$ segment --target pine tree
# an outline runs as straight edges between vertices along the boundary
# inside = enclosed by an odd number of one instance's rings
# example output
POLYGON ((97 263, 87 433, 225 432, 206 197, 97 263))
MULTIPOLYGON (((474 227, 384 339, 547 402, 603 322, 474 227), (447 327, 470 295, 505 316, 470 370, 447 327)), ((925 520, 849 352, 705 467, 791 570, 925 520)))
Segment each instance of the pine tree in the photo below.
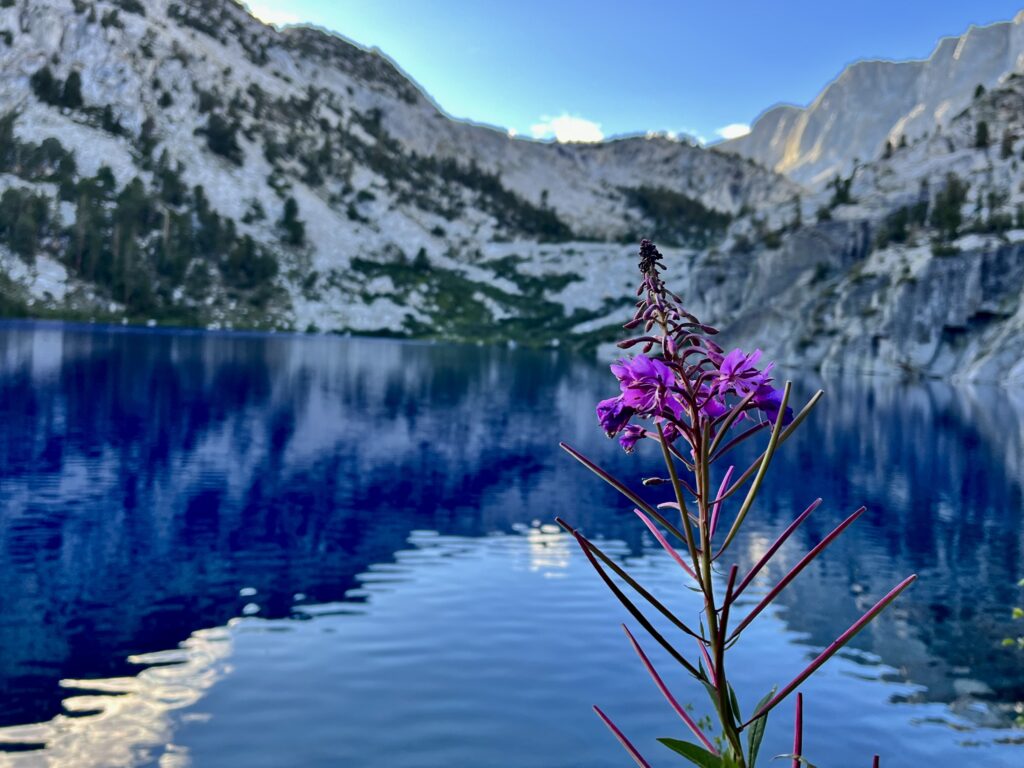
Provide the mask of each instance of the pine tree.
POLYGON ((1003 134, 1001 142, 1000 155, 1003 160, 1007 159, 1011 157, 1013 153, 1013 142, 1014 138, 1010 132, 1007 129, 1003 134))
POLYGON ((979 121, 976 126, 975 143, 975 148, 984 149, 988 147, 990 142, 989 132, 989 128, 986 121, 979 121))
POLYGON ((220 114, 212 113, 204 130, 208 146, 211 151, 226 158, 237 165, 241 165, 245 159, 237 139, 237 125, 231 123, 220 114))
POLYGON ((76 71, 72 71, 69 75, 63 86, 60 101, 62 106, 72 109, 77 109, 83 106, 83 100, 81 90, 81 75, 76 71))
POLYGON ((62 91, 60 83, 53 75, 48 66, 44 66, 30 77, 30 84, 33 91, 39 100, 47 104, 54 105, 59 105, 61 101, 62 91))
POLYGON ((31 262, 39 248, 41 239, 45 236, 49 228, 50 212, 46 197, 10 187, 0 197, 0 240, 4 241, 13 251, 31 262))
POLYGON ((286 244, 299 247, 305 244, 305 224, 299 218, 299 211, 298 204, 293 197, 288 197, 285 202, 282 219, 279 222, 279 226, 283 233, 282 238, 286 244))
POLYGON ((962 207, 967 198, 969 189, 968 184, 962 181, 954 174, 950 173, 947 177, 945 186, 936 196, 930 218, 930 225, 939 231, 946 240, 952 239, 956 236, 962 223, 962 207))

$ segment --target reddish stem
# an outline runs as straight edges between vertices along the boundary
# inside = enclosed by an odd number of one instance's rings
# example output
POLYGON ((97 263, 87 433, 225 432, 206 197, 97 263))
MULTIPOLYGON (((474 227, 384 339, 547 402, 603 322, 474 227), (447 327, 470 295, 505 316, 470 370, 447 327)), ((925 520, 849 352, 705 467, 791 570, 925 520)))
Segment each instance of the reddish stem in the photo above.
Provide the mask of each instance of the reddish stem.
POLYGON ((710 656, 703 641, 698 640, 697 643, 706 666, 707 666, 708 672, 712 686, 717 687, 717 676, 710 656))
POLYGON ((632 510, 644 523, 658 542, 686 573, 695 580, 699 581, 694 571, 673 548, 657 528, 653 521, 638 509, 632 510))
POLYGON ((817 545, 800 560, 757 605, 743 620, 732 633, 728 641, 734 640, 764 608, 772 602, 775 598, 805 567, 866 510, 866 507, 861 507, 832 531, 817 545))
POLYGON ((755 712, 753 716, 740 727, 744 727, 767 713, 785 698, 839 650, 918 577, 915 573, 907 578, 895 587, 831 644, 817 657, 792 681, 770 701, 755 712))
POLYGON ((643 758, 625 735, 620 730, 603 712, 598 706, 594 705, 593 708, 596 713, 638 765, 642 768, 651 768, 650 764, 643 758))
POLYGON ((803 710, 803 702, 802 693, 798 693, 796 703, 796 712, 794 730, 794 738, 793 751, 794 757, 792 763, 792 768, 801 768, 802 746, 803 710))
POLYGON ((800 515, 787 528, 769 548, 758 562, 744 578, 736 589, 734 599, 738 597, 791 535, 822 502, 822 498, 818 498, 800 515))
MULTIPOLYGON (((719 517, 721 506, 721 501, 718 501, 713 504, 712 509, 709 528, 709 542, 713 539, 719 517)), ((734 470, 734 466, 730 465, 724 476, 718 492, 716 498, 720 497, 728 486, 734 470)))

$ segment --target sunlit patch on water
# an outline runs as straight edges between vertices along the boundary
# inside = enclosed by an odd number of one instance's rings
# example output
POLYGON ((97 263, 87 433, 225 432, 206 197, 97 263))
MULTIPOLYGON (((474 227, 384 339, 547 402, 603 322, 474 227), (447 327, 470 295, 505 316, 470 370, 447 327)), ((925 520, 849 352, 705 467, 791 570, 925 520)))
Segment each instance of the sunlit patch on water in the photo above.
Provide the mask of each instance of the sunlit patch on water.
POLYGON ((143 668, 136 676, 97 680, 61 680, 61 686, 69 692, 63 703, 64 713, 45 723, 0 728, 0 764, 17 768, 46 765, 67 766, 71 768, 114 768, 151 764, 157 755, 162 768, 190 765, 187 749, 174 744, 174 730, 178 713, 198 702, 209 688, 230 672, 231 630, 227 627, 197 631, 176 649, 130 657, 128 662, 143 668))

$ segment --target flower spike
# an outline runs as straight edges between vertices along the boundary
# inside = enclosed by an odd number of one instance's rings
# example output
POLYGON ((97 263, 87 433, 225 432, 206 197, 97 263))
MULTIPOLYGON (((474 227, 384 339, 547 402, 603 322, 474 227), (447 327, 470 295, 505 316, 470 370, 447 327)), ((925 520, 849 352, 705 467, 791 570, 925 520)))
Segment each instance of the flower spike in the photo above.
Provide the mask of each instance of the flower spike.
MULTIPOLYGON (((792 384, 774 385, 774 363, 764 361, 761 349, 724 349, 710 337, 718 332, 683 307, 681 297, 667 288, 661 274, 665 258, 650 240, 641 240, 638 266, 642 277, 631 318, 625 325, 629 336, 618 347, 634 351, 610 366, 620 391, 597 404, 597 419, 606 436, 616 438, 628 455, 655 441, 659 446, 665 470, 644 474, 643 486, 661 497, 648 503, 639 494, 568 445, 560 444, 567 452, 632 502, 635 514, 669 555, 695 583, 686 585, 703 599, 697 632, 691 629, 611 558, 560 518, 555 520, 574 537, 587 559, 610 591, 658 644, 706 688, 717 714, 716 740, 709 739, 675 698, 629 629, 624 628, 631 645, 664 698, 697 739, 693 742, 668 737, 658 741, 703 768, 755 768, 769 712, 800 685, 915 580, 914 575, 900 583, 815 658, 780 692, 773 687, 753 709, 753 717, 743 722, 738 698, 727 676, 727 654, 744 630, 801 572, 865 511, 862 507, 838 525, 792 566, 733 628, 733 617, 742 595, 822 501, 817 498, 787 526, 741 579, 738 564, 730 565, 726 578, 716 562, 735 540, 754 505, 776 451, 807 418, 824 393, 818 390, 797 413, 789 406, 792 384), (691 664, 626 595, 623 582, 680 631, 695 638, 699 654, 691 664), (762 436, 766 439, 759 456, 741 473, 734 462, 712 488, 713 464, 745 442, 762 436), (718 535, 726 514, 724 502, 742 490, 744 494, 723 536, 718 535), (664 486, 670 485, 674 499, 664 499, 664 486), (670 543, 665 531, 679 541, 670 543)), ((798 692, 791 767, 811 766, 803 755, 803 697, 798 692)), ((598 707, 594 709, 641 768, 649 764, 598 707)), ((872 768, 880 768, 877 755, 872 768)))

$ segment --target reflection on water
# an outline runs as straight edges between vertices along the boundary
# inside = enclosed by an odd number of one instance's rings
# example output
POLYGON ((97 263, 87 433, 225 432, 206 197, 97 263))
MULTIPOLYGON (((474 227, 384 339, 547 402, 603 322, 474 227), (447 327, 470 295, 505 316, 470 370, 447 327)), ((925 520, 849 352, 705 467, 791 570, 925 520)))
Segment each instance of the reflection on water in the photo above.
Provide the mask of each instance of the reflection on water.
MULTIPOLYGON (((591 404, 612 391, 605 368, 562 354, 341 339, 126 332, 14 324, 0 328, 0 720, 0 740, 23 747, 42 744, 66 765, 297 764, 486 765, 619 765, 587 705, 607 701, 640 736, 671 728, 653 691, 637 676, 614 625, 615 607, 562 536, 529 526, 562 514, 636 558, 636 567, 667 589, 678 582, 611 492, 553 448, 564 437, 629 478, 655 456, 622 456, 597 431, 591 404), (501 733, 532 733, 529 745, 513 750, 501 733), (358 759, 359 748, 388 760, 358 759)), ((870 512, 785 592, 781 605, 745 643, 750 657, 735 669, 742 685, 781 682, 907 572, 922 574, 914 588, 808 691, 827 743, 869 752, 881 739, 936 765, 962 765, 950 746, 977 740, 989 766, 1015 764, 994 741, 1011 738, 1009 703, 1024 698, 1024 664, 999 646, 1023 572, 1024 392, 859 380, 829 383, 826 404, 783 450, 739 552, 751 562, 795 511, 820 494, 827 501, 783 553, 795 560, 846 513, 865 502, 870 512), (773 663, 755 657, 767 647, 773 663)), ((40 752, 9 753, 19 762, 40 752)), ((783 739, 784 716, 771 738, 783 739)))
MULTIPOLYGON (((158 757, 161 768, 189 765, 187 751, 174 746, 173 714, 195 703, 228 669, 227 660, 231 650, 231 636, 225 628, 198 630, 175 650, 131 657, 129 662, 143 666, 137 676, 96 680, 61 680, 67 696, 63 702, 65 712, 48 722, 0 728, 0 746, 12 751, 0 765, 18 768, 40 765, 40 756, 46 756, 47 764, 80 768, 107 768, 153 764, 158 757)), ((179 722, 186 723, 195 717, 186 716, 179 722)))

